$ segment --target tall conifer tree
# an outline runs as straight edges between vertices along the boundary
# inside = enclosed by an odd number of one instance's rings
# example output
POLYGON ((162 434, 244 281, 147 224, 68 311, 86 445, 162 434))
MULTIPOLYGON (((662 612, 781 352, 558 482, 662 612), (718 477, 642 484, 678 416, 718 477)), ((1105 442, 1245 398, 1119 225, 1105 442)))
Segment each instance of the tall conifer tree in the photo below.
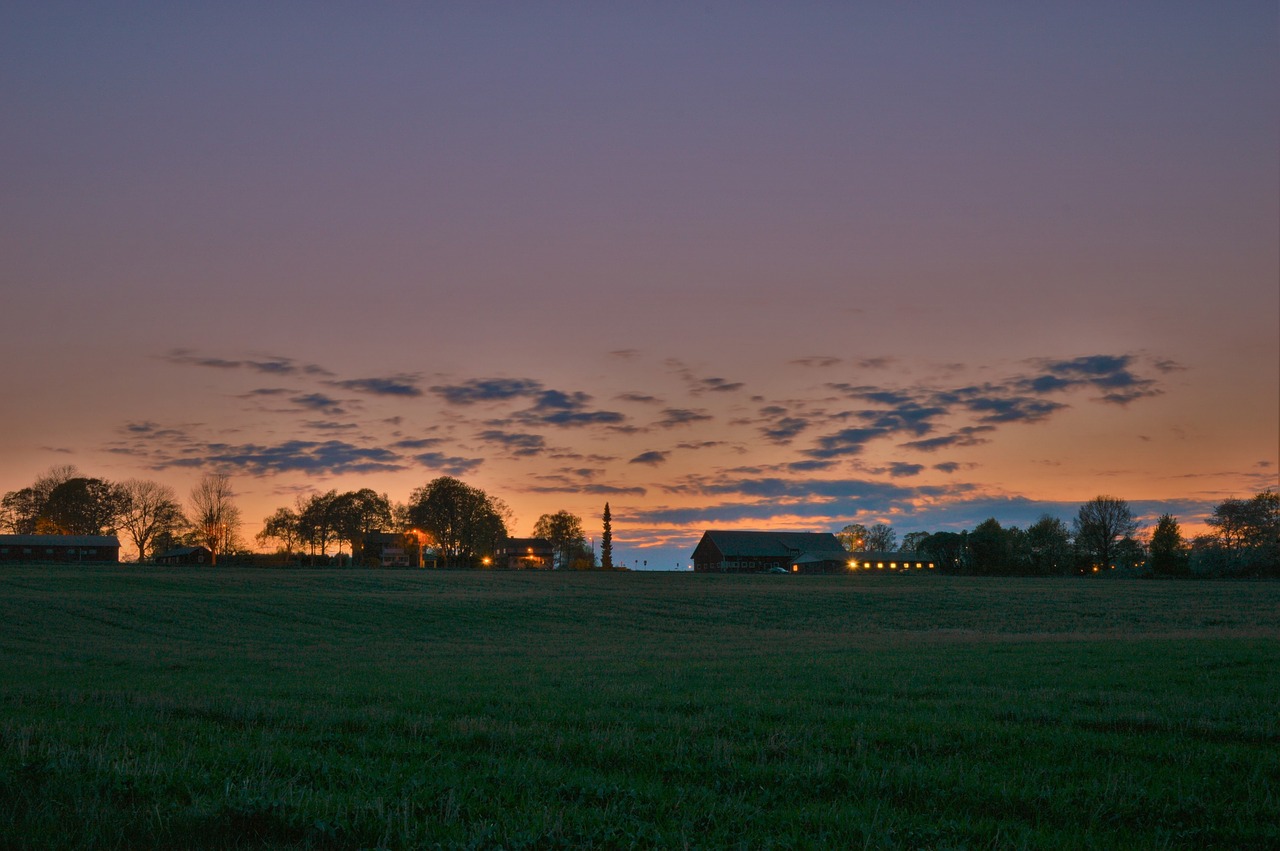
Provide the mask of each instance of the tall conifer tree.
POLYGON ((606 570, 613 569, 612 552, 611 514, 609 504, 606 502, 603 515, 603 529, 601 551, 601 567, 606 570))

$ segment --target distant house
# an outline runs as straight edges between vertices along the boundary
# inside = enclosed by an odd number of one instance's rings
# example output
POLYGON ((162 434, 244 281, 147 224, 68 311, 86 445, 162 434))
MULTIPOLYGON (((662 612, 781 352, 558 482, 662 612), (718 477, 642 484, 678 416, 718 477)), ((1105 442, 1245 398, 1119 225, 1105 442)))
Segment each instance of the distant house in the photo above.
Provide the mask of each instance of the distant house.
POLYGON ((212 563, 212 551, 204 546, 184 546, 170 549, 154 557, 154 563, 164 565, 200 565, 212 563))
POLYGON ((436 555, 426 548, 423 538, 413 532, 400 533, 376 532, 366 534, 363 541, 362 556, 365 563, 377 562, 382 567, 437 567, 436 555))
POLYGON ((847 571, 850 555, 832 533, 753 531, 714 531, 706 531, 693 553, 694 571, 701 572, 755 573, 779 569, 797 573, 829 573, 847 571))
POLYGON ((0 536, 0 562, 29 562, 33 561, 71 563, 118 563, 121 544, 116 536, 72 535, 18 535, 6 534, 0 536))
POLYGON ((507 538, 497 550, 494 560, 494 566, 512 569, 551 569, 554 564, 554 549, 551 543, 545 539, 529 538, 507 538))

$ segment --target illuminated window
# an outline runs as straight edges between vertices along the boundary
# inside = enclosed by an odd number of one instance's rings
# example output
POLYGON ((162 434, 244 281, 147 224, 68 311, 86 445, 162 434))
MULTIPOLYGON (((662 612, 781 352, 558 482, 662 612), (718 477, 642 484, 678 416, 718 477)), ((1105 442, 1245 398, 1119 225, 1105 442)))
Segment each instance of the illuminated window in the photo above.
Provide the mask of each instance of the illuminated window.
POLYGON ((896 569, 897 567, 897 563, 895 562, 891 562, 890 565, 890 569, 896 569))
POLYGON ((883 569, 884 567, 884 563, 882 562, 878 562, 877 565, 877 569, 883 569))

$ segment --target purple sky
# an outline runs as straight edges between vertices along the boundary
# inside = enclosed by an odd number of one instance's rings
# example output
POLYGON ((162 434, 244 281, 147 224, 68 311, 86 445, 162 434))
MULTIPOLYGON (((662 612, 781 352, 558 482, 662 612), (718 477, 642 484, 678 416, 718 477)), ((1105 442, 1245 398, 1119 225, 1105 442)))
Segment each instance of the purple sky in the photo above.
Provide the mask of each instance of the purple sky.
POLYGON ((0 491, 21 489, 52 464, 73 463, 89 476, 155 478, 185 493, 206 469, 230 472, 252 535, 269 512, 310 491, 372 487, 399 501, 434 476, 452 473, 507 500, 524 535, 541 513, 570 509, 596 533, 604 500, 612 502, 619 557, 664 568, 682 565, 705 527, 837 529, 849 522, 891 522, 899 532, 969 528, 989 516, 1024 526, 1045 511, 1066 518, 1099 492, 1126 497, 1148 518, 1168 509, 1192 526, 1216 500, 1276 486, 1280 433, 1280 63, 1275 2, 1031 4, 577 4, 8 4, 0 10, 0 283, 2 287, 0 491))

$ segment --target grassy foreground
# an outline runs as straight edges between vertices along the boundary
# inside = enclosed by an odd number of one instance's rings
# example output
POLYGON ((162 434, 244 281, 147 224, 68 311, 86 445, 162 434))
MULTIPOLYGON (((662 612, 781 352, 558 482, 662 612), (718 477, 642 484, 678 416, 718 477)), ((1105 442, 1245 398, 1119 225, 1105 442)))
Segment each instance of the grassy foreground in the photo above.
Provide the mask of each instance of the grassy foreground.
POLYGON ((164 570, 129 568, 6 567, 0 575, 0 848, 195 848, 1261 848, 1280 844, 1280 585, 959 579, 935 576, 829 577, 329 571, 164 570))

